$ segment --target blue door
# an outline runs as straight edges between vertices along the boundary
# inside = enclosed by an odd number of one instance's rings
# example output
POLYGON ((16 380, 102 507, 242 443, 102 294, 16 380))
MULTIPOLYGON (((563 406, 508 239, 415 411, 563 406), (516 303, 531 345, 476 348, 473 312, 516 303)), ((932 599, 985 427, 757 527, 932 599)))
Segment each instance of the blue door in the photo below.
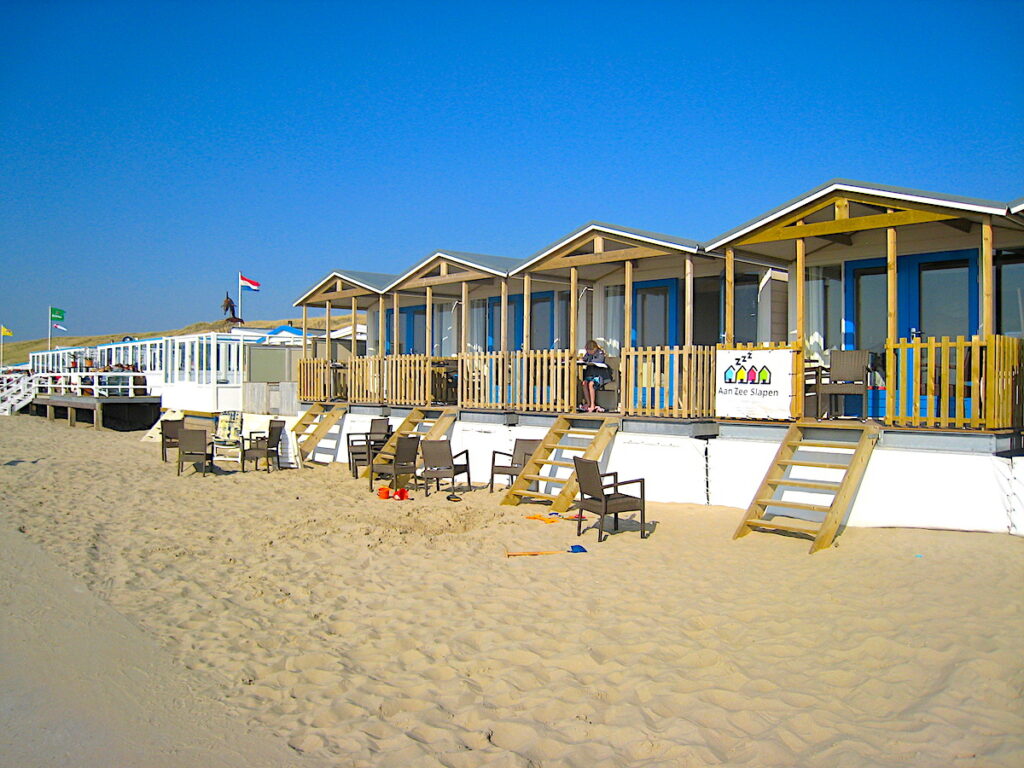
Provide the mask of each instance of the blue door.
MULTIPOLYGON (((679 280, 674 278, 634 282, 632 302, 632 326, 630 344, 634 347, 673 347, 679 345, 679 280)), ((674 354, 665 358, 665 368, 661 369, 656 364, 648 363, 641 369, 633 371, 632 379, 635 383, 633 395, 634 405, 641 407, 653 406, 664 407, 671 405, 670 401, 676 385, 678 362, 674 354)))
MULTIPOLYGON (((522 350, 523 346, 523 294, 516 294, 508 296, 508 311, 509 315, 508 332, 508 351, 522 350)), ((500 335, 501 331, 501 297, 489 297, 487 308, 487 352, 501 351, 500 335)))
POLYGON ((422 354, 426 353, 425 342, 425 328, 426 308, 424 304, 419 306, 400 307, 399 314, 401 349, 393 351, 393 308, 386 309, 385 326, 385 354, 422 354))

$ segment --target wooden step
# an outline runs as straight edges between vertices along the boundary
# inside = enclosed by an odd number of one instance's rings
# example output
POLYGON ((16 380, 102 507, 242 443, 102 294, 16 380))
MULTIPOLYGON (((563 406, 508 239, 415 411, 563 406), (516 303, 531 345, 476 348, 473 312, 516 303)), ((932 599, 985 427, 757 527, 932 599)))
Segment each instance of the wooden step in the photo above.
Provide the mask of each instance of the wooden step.
POLYGON ((544 475, 532 474, 523 474, 521 476, 528 480, 540 482, 547 482, 563 484, 569 482, 570 478, 566 477, 562 478, 544 475))
POLYGON ((787 522, 769 521, 762 519, 754 519, 746 522, 747 526, 752 528, 756 527, 761 528, 801 533, 807 534, 812 536, 817 534, 819 528, 809 527, 787 522))
POLYGON ((776 479, 768 479, 768 484, 774 486, 784 486, 797 488, 821 490, 836 491, 840 488, 842 484, 837 482, 800 480, 794 480, 786 478, 780 478, 776 479))
POLYGON ((760 498, 756 502, 766 507, 770 506, 806 510, 817 512, 829 512, 830 506, 826 506, 793 501, 782 500, 767 498, 760 498))
POLYGON ((569 435, 576 435, 593 436, 597 434, 599 430, 571 428, 564 429, 551 430, 553 434, 569 435))
POLYGON ((856 449, 857 444, 853 442, 837 441, 791 441, 790 444, 798 448, 835 448, 844 449, 852 451, 856 449))
POLYGON ((833 463, 815 462, 804 460, 789 459, 776 462, 781 466, 797 466, 818 468, 831 469, 839 469, 846 470, 850 466, 847 464, 833 463))
POLYGON ((563 445, 556 443, 551 444, 546 443, 542 446, 553 451, 556 450, 572 450, 584 452, 588 450, 588 446, 573 446, 563 445))
POLYGON ((538 492, 523 490, 511 490, 508 492, 522 497, 535 498, 549 500, 553 501, 559 497, 555 495, 538 492))
POLYGON ((549 465, 554 466, 574 469, 575 467, 574 463, 570 462, 561 461, 544 459, 538 461, 535 463, 542 465, 549 465))

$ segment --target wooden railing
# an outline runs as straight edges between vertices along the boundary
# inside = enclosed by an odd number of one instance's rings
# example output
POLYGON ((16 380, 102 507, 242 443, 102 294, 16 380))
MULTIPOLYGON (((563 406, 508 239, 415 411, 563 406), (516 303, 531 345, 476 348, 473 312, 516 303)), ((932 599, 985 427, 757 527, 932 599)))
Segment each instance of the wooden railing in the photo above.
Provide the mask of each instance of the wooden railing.
POLYGON ((345 400, 348 396, 348 376, 347 363, 340 366, 325 359, 309 358, 298 360, 298 397, 300 401, 311 402, 325 402, 333 400, 345 400))
POLYGON ((371 403, 376 404, 384 402, 383 358, 379 356, 355 357, 349 362, 349 401, 356 403, 371 403))
POLYGON ((1001 430, 1022 427, 1022 360, 1024 341, 1012 337, 990 335, 952 338, 901 339, 886 344, 886 398, 885 423, 896 426, 1001 430))
POLYGON ((677 418, 706 418, 714 415, 714 387, 715 347, 646 347, 624 348, 620 368, 621 412, 630 415, 659 416, 677 418))
POLYGON ((510 374, 507 354, 499 352, 464 354, 458 356, 458 403, 465 408, 503 408, 507 405, 508 397, 507 384, 510 374))
POLYGON ((421 354, 387 356, 383 359, 385 389, 384 394, 385 400, 388 404, 421 406, 429 404, 431 399, 431 391, 432 356, 421 354))
POLYGON ((517 410, 569 413, 575 409, 579 376, 576 352, 568 350, 533 350, 511 352, 511 375, 509 393, 509 406, 517 410))

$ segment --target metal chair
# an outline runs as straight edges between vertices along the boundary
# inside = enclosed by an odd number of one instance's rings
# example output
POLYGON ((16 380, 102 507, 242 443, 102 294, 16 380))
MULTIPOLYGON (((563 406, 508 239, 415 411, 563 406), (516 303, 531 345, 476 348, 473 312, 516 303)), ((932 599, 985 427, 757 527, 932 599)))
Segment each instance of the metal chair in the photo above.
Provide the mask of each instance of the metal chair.
POLYGON ((440 479, 450 479, 452 492, 455 492, 455 477, 459 475, 465 475, 470 489, 472 488, 469 465, 468 451, 464 450, 453 456, 450 442, 446 440, 424 440, 421 444, 423 467, 420 476, 423 480, 425 493, 428 497, 430 480, 434 480, 437 490, 440 491, 440 479), (456 462, 456 457, 464 457, 462 462, 456 462))
MULTIPOLYGON (((619 514, 631 511, 640 511, 640 535, 642 539, 647 537, 645 514, 645 479, 619 481, 617 472, 601 473, 597 461, 573 457, 581 498, 578 504, 579 508, 599 516, 598 529, 598 542, 603 541, 606 536, 604 529, 604 518, 611 513, 614 518, 614 531, 619 529, 619 514), (618 492, 620 488, 631 484, 639 484, 639 497, 618 492), (604 483, 604 477, 612 477, 612 483, 604 483)), ((581 513, 577 522, 577 536, 582 535, 583 517, 581 513)))
POLYGON ((838 395, 859 395, 862 399, 862 417, 867 419, 867 398, 869 375, 870 352, 866 350, 833 350, 830 354, 830 364, 828 370, 828 382, 817 384, 819 418, 824 416, 827 411, 828 418, 836 418, 842 414, 842 408, 837 407, 838 395))
POLYGON ((207 433, 203 430, 181 429, 179 433, 177 464, 177 476, 181 475, 182 467, 185 462, 198 460, 202 461, 202 473, 205 478, 208 463, 212 468, 213 456, 212 444, 207 439, 207 433))
POLYGON ((346 437, 349 468, 354 478, 358 476, 359 467, 369 466, 375 456, 386 444, 391 434, 390 424, 388 418, 373 418, 369 431, 364 433, 351 433, 346 437))
POLYGON ((393 462, 383 462, 375 460, 370 463, 367 474, 369 488, 372 492, 375 476, 382 476, 391 477, 393 486, 397 487, 399 476, 408 475, 412 477, 415 485, 417 479, 416 475, 417 455, 419 450, 420 438, 415 436, 398 437, 396 444, 395 453, 393 462))
POLYGON ((168 461, 167 454, 168 448, 177 448, 179 443, 179 436, 181 431, 184 427, 184 419, 176 419, 174 420, 165 420, 161 421, 161 449, 162 461, 166 463, 168 461))
POLYGON ((280 471, 280 443, 285 425, 285 421, 271 420, 269 424, 269 431, 266 436, 254 436, 261 433, 252 433, 248 438, 244 438, 241 451, 241 459, 242 471, 245 472, 245 461, 251 459, 255 461, 257 470, 259 458, 266 459, 268 473, 270 469, 272 456, 276 467, 280 471))
POLYGON ((501 451, 492 451, 492 460, 489 492, 493 493, 495 476, 502 475, 514 479, 519 477, 526 463, 543 441, 538 439, 516 439, 512 453, 501 451), (497 456, 504 456, 511 460, 509 464, 498 465, 497 456))

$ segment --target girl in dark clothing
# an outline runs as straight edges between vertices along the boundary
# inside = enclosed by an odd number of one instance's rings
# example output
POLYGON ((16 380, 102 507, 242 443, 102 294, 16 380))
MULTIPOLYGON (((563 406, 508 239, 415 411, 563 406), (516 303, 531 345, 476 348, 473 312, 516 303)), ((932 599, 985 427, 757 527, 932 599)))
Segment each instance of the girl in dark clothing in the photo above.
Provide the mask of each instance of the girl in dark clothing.
POLYGON ((584 365, 582 386, 586 402, 582 405, 585 412, 602 412, 605 410, 596 404, 596 391, 611 379, 610 369, 605 362, 605 351, 592 339, 587 342, 582 362, 584 365))

